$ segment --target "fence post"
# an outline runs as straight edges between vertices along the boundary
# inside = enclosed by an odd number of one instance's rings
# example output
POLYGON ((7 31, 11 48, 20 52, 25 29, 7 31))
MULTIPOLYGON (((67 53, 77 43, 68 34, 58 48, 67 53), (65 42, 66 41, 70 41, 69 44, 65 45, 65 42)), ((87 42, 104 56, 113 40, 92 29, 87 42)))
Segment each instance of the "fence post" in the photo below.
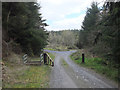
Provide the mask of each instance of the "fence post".
POLYGON ((85 63, 84 59, 85 61, 84 54, 85 53, 82 53, 82 63, 85 63))
POLYGON ((52 62, 52 68, 54 66, 54 62, 52 62))
POLYGON ((50 66, 51 64, 51 58, 50 60, 50 66))
POLYGON ((43 54, 44 58, 44 64, 48 63, 47 62, 47 54, 45 53, 43 54))

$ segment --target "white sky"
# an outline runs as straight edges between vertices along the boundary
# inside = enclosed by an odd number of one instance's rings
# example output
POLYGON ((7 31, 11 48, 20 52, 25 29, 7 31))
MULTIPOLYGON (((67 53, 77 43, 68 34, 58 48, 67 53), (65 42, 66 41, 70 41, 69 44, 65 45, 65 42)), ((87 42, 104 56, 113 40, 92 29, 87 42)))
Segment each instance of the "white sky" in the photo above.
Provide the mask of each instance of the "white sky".
MULTIPOLYGON (((53 30, 57 31, 59 30, 74 29, 80 29, 82 24, 82 22, 83 20, 88 7, 90 7, 91 3, 94 1, 92 0, 37 0, 38 4, 39 2, 40 4, 42 8, 41 7, 41 11, 43 18, 43 19, 47 19, 46 23, 50 26, 48 26, 45 28, 49 31, 53 30)), ((94 0, 95 1, 99 2, 103 2, 105 0, 94 0)), ((103 3, 100 3, 99 6, 102 6, 103 3)))

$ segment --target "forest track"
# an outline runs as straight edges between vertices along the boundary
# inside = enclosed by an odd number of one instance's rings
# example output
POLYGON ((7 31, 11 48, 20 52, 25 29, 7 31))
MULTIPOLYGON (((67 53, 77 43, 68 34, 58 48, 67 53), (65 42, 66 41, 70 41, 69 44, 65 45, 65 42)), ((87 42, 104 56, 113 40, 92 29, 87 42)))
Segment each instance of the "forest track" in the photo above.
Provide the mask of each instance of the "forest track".
POLYGON ((69 56, 73 53, 77 51, 73 50, 75 51, 54 51, 46 50, 46 51, 54 54, 55 56, 54 67, 52 69, 50 83, 50 88, 116 88, 118 87, 113 81, 109 80, 102 76, 96 73, 95 72, 85 68, 81 67, 73 62, 70 58, 69 56), (62 64, 62 61, 64 58, 65 62, 69 65, 66 67, 65 68, 62 64))

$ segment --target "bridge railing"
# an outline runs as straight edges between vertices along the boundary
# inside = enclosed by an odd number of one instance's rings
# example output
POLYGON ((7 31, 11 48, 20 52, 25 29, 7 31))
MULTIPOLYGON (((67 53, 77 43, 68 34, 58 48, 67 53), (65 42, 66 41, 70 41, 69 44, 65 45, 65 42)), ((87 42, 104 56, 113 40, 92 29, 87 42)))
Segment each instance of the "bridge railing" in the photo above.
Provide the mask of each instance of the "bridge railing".
POLYGON ((44 61, 44 57, 42 52, 40 55, 40 62, 43 63, 44 61))
POLYGON ((54 66, 54 60, 52 60, 48 53, 43 53, 44 59, 44 64, 54 66))
POLYGON ((45 53, 40 54, 40 61, 31 61, 29 60, 28 62, 28 55, 27 54, 23 55, 23 60, 24 64, 31 65, 35 65, 33 64, 39 65, 37 64, 41 65, 43 62, 45 65, 49 65, 54 66, 54 60, 52 60, 48 53, 43 52, 45 53))
POLYGON ((22 59, 23 57, 23 62, 26 63, 27 63, 28 57, 28 55, 26 54, 24 55, 23 55, 22 59))

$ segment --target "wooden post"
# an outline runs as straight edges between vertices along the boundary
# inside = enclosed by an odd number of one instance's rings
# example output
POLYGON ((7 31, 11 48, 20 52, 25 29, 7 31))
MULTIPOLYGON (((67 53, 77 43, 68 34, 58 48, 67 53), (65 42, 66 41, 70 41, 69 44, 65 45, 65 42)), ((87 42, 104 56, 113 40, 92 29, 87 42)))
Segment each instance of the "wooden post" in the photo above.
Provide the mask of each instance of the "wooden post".
POLYGON ((82 63, 85 63, 84 59, 85 61, 84 54, 85 53, 82 53, 82 63))
POLYGON ((54 62, 52 60, 52 68, 54 66, 54 62))
POLYGON ((44 64, 48 63, 47 62, 47 54, 45 53, 43 54, 44 58, 44 64))
POLYGON ((50 66, 51 64, 51 58, 50 60, 50 66))

